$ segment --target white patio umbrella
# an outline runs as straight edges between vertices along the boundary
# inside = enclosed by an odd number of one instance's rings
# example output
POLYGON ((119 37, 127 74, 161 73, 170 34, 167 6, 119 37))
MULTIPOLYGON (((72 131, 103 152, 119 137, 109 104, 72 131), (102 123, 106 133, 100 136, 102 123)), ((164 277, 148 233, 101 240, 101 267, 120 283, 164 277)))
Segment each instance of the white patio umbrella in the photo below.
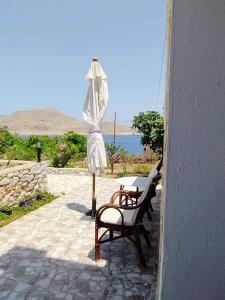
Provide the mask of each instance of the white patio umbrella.
POLYGON ((108 101, 108 93, 107 78, 101 66, 96 57, 94 57, 89 70, 85 79, 89 80, 89 86, 83 110, 83 114, 84 120, 89 123, 89 131, 87 148, 87 152, 88 170, 92 173, 93 177, 92 184, 92 209, 91 213, 93 218, 95 216, 96 208, 95 183, 95 176, 97 172, 107 166, 105 146, 101 132, 101 126, 106 108, 108 101))

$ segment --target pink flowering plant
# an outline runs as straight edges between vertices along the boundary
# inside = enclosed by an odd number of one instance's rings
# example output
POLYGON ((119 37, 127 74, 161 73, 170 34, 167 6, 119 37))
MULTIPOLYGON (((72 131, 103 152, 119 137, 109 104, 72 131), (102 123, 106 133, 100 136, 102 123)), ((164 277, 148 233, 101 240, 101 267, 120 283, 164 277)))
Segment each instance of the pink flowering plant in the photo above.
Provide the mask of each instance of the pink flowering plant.
POLYGON ((62 144, 57 145, 56 148, 55 152, 52 158, 52 166, 55 167, 62 168, 66 166, 68 162, 71 157, 71 153, 69 147, 65 144, 62 143, 62 144))
POLYGON ((62 144, 59 145, 60 150, 62 150, 63 151, 66 147, 66 145, 62 143, 62 144))
POLYGON ((63 137, 58 137, 58 143, 55 145, 54 150, 52 153, 51 164, 54 167, 62 168, 65 167, 70 166, 71 162, 72 162, 80 157, 86 156, 87 144, 87 138, 72 131, 69 131, 65 133, 63 137))

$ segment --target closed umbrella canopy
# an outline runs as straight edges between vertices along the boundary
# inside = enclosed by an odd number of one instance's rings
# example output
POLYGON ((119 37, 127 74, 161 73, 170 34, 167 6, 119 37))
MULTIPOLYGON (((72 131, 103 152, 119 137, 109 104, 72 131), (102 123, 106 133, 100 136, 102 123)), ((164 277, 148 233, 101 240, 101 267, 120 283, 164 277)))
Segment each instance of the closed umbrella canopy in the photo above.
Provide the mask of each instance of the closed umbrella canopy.
POLYGON ((102 169, 107 166, 105 146, 101 132, 101 127, 108 101, 108 93, 107 78, 100 64, 95 57, 92 62, 89 70, 85 79, 89 80, 89 86, 83 110, 83 114, 84 120, 89 123, 89 132, 87 149, 87 153, 88 167, 90 172, 96 174, 98 170, 102 169))
POLYGON ((96 209, 95 184, 95 174, 101 169, 107 166, 105 146, 101 132, 101 127, 104 115, 108 101, 108 93, 107 78, 104 72, 97 59, 98 58, 94 58, 92 62, 89 70, 85 79, 89 80, 89 86, 83 110, 83 114, 84 120, 89 123, 89 132, 87 148, 87 153, 88 167, 93 176, 92 185, 92 210, 86 214, 95 217, 96 209))

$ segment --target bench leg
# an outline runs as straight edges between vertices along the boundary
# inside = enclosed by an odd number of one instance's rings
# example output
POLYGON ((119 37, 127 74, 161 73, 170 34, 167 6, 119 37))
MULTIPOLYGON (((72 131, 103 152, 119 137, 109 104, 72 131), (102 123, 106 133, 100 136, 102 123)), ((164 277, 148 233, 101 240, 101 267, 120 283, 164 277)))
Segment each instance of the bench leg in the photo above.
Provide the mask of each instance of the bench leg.
POLYGON ((96 225, 95 230, 95 259, 97 262, 100 258, 100 244, 98 240, 98 228, 96 225))
POLYGON ((153 206, 152 207, 151 201, 149 202, 150 210, 153 212, 154 211, 153 206))
POLYGON ((146 210, 147 215, 149 220, 152 221, 152 217, 150 212, 149 205, 146 210))
POLYGON ((144 268, 146 268, 147 267, 144 255, 142 250, 140 236, 140 231, 137 229, 135 229, 134 233, 136 244, 138 254, 141 266, 144 268))
POLYGON ((151 244, 148 234, 149 232, 145 229, 144 225, 141 225, 141 227, 140 225, 141 231, 145 239, 146 244, 149 246, 151 246, 151 244))

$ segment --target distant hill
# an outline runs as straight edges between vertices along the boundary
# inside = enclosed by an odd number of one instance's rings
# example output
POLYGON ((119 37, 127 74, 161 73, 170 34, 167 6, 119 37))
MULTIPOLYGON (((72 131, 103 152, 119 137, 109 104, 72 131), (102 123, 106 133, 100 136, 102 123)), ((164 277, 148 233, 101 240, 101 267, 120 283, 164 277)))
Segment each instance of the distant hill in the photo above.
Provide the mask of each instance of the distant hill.
MULTIPOLYGON (((8 130, 13 133, 17 133, 21 135, 28 135, 32 134, 43 135, 63 135, 66 131, 71 130, 81 134, 88 134, 88 125, 86 122, 77 120, 71 117, 66 115, 61 112, 51 108, 47 108, 45 109, 39 109, 23 111, 17 111, 11 115, 5 116, 0 115, 0 127, 7 126, 8 130)), ((130 128, 121 124, 116 124, 116 135, 131 135, 135 132, 130 128)), ((102 128, 103 134, 112 135, 113 133, 113 122, 104 122, 102 128)))

